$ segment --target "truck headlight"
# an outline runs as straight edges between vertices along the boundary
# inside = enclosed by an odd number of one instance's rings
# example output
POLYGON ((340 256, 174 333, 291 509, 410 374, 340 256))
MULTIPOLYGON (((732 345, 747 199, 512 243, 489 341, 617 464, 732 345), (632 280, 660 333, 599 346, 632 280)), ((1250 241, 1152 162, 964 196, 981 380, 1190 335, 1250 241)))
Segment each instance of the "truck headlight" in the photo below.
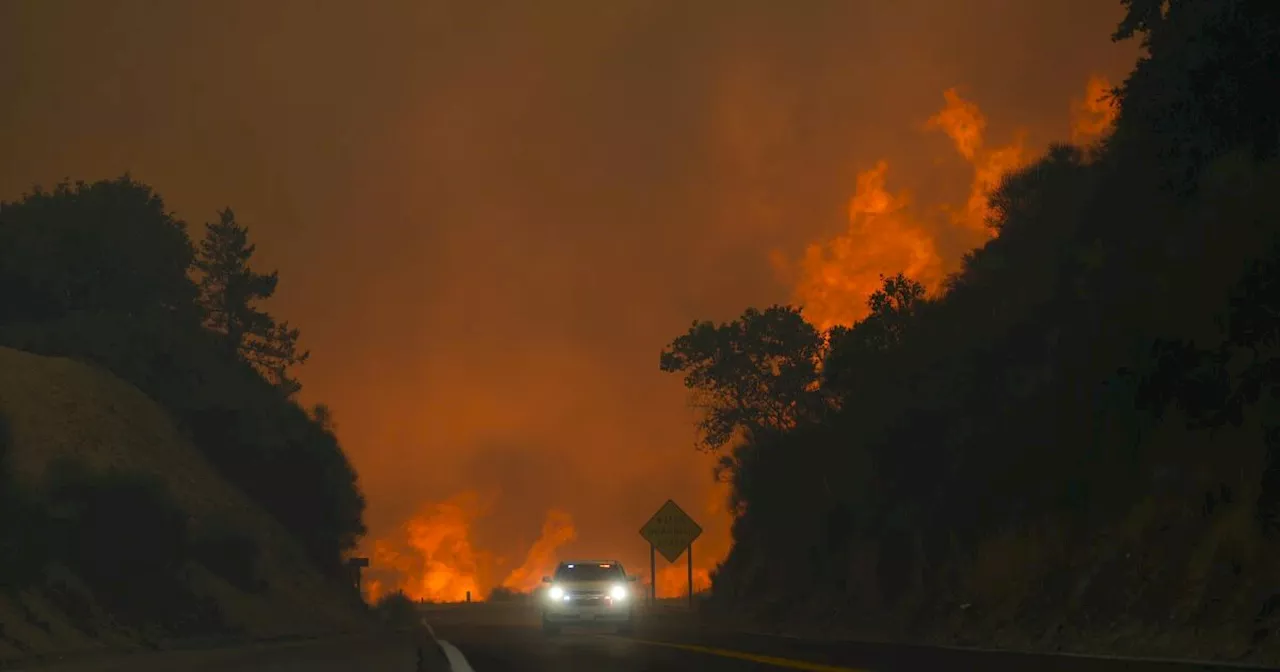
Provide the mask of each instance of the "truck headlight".
POLYGON ((611 589, 610 594, 611 598, 616 601, 624 600, 628 595, 626 587, 621 585, 614 585, 611 589))
POLYGON ((552 586, 548 591, 548 597, 554 601, 558 601, 562 600, 565 594, 563 588, 556 586, 552 586))

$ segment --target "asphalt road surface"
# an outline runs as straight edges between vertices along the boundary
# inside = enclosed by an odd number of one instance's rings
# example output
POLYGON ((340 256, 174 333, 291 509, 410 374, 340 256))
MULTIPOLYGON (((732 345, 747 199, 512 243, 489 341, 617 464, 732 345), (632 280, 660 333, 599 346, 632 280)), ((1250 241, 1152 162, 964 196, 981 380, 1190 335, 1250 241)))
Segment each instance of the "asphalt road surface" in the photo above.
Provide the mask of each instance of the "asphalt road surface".
POLYGON ((107 656, 86 656, 74 661, 25 665, 7 669, 47 672, 419 672, 451 672, 443 658, 432 655, 433 647, 425 646, 425 664, 420 666, 418 660, 419 643, 430 642, 424 630, 420 636, 415 632, 393 632, 335 637, 329 639, 253 645, 206 650, 173 651, 107 656))
POLYGON ((645 672, 742 672, 752 670, 803 670, 813 672, 1179 672, 1244 668, 977 652, 868 644, 810 641, 785 637, 733 632, 701 624, 689 614, 662 608, 642 617, 632 635, 620 636, 610 628, 570 628, 557 635, 543 634, 537 612, 527 605, 474 604, 423 609, 423 627, 318 640, 234 647, 201 651, 180 651, 97 658, 14 668, 52 672, 645 672))
POLYGON ((727 632, 697 625, 690 617, 655 613, 638 622, 633 635, 620 636, 610 628, 569 628, 554 636, 542 633, 537 614, 527 606, 474 604, 426 611, 424 617, 452 664, 452 672, 743 672, 754 670, 805 670, 813 672, 1088 672, 1188 672, 1192 670, 1239 669, 1221 666, 1086 659, 1077 657, 1042 656, 852 643, 807 641, 786 637, 727 632))

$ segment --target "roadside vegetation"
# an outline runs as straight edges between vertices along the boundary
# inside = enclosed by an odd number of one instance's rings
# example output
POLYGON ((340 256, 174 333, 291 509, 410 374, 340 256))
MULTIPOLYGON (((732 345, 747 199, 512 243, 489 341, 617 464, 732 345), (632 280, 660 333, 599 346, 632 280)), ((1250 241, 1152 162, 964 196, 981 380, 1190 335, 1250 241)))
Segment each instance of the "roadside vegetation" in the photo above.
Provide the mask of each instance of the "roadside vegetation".
POLYGON ((37 187, 16 201, 0 203, 0 524, 0 658, 103 641, 118 633, 121 641, 156 646, 178 638, 348 627, 361 608, 343 561, 363 533, 364 502, 355 474, 333 432, 328 408, 300 406, 294 368, 308 360, 297 329, 262 309, 277 287, 277 275, 252 268, 254 246, 230 209, 223 210, 195 241, 151 188, 126 176, 92 183, 62 183, 49 190, 37 187), (309 613, 305 618, 283 615, 291 609, 309 613))
POLYGON ((1006 179, 992 197, 994 239, 970 254, 936 297, 904 274, 886 278, 863 321, 820 334, 795 306, 750 309, 728 323, 699 322, 663 350, 660 368, 683 377, 703 413, 702 448, 719 454, 736 512, 732 551, 714 574, 711 609, 780 628, 953 644, 1280 661, 1280 358, 1280 155, 1280 126, 1270 94, 1280 76, 1280 15, 1273 3, 1250 0, 1123 0, 1126 15, 1113 38, 1142 40, 1148 52, 1116 93, 1122 110, 1113 133, 1096 147, 1054 146, 1034 164, 1006 179))
POLYGON ((501 586, 498 586, 491 590, 489 594, 485 597, 485 602, 520 603, 528 602, 532 600, 532 593, 528 593, 501 586))
POLYGON ((394 591, 377 599, 372 606, 372 611, 376 618, 387 625, 407 626, 415 626, 420 618, 416 602, 409 597, 402 591, 394 591))

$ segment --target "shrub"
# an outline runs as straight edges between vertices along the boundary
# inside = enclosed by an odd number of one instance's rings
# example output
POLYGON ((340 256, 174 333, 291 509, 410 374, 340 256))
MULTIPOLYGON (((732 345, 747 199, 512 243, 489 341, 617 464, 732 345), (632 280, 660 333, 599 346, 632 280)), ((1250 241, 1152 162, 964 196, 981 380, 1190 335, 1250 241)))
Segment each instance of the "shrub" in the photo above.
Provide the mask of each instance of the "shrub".
POLYGON ((15 202, 0 202, 0 343, 39 354, 69 357, 100 366, 134 385, 166 408, 228 481, 237 486, 282 523, 322 569, 335 578, 347 578, 341 559, 363 533, 364 502, 354 471, 332 431, 328 413, 313 417, 291 397, 298 387, 286 370, 308 358, 297 349, 298 331, 254 306, 274 293, 277 275, 253 271, 248 233, 229 209, 220 212, 221 222, 207 226, 205 239, 194 245, 185 223, 171 215, 155 190, 125 175, 118 179, 59 184, 51 191, 35 188, 15 202), (245 323, 230 331, 228 314, 245 323), (241 288, 229 293, 228 282, 241 288))
POLYGON ((191 547, 186 515, 172 497, 163 483, 153 477, 111 470, 95 472, 72 460, 59 460, 49 467, 48 488, 52 521, 50 531, 60 543, 54 548, 58 559, 81 578, 104 607, 129 626, 153 626, 173 635, 205 633, 222 628, 222 619, 215 605, 193 594, 182 576, 191 547))
POLYGON ((373 608, 373 613, 383 622, 393 624, 407 624, 412 623, 416 614, 416 603, 402 591, 395 591, 384 596, 377 600, 373 608))
POLYGON ((261 550, 257 538, 251 534, 238 529, 225 519, 215 518, 207 523, 194 537, 192 550, 193 558, 212 572, 240 589, 254 593, 263 593, 269 588, 268 583, 260 576, 259 561, 261 550))
POLYGON ((13 480, 8 469, 8 455, 12 440, 7 419, 0 413, 0 589, 12 590, 29 585, 38 579, 49 559, 49 536, 47 532, 47 522, 43 510, 20 485, 13 480))
POLYGON ((51 466, 49 474, 49 498, 56 517, 70 534, 66 537, 65 558, 87 581, 95 577, 120 583, 175 574, 187 556, 188 538, 186 515, 173 500, 163 483, 153 478, 120 471, 93 472, 70 460, 59 460, 51 466))
POLYGON ((524 593, 505 587, 500 586, 493 589, 489 594, 485 601, 494 602, 512 602, 527 600, 528 595, 524 593))

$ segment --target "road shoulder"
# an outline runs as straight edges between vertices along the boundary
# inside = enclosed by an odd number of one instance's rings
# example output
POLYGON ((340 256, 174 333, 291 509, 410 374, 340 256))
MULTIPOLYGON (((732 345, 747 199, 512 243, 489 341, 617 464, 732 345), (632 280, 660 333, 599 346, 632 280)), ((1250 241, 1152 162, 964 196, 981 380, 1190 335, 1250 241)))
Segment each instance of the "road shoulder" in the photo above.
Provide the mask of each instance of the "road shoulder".
POLYGON ((420 620, 422 634, 418 643, 418 672, 474 672, 461 651, 447 641, 439 639, 429 622, 425 617, 420 620))

